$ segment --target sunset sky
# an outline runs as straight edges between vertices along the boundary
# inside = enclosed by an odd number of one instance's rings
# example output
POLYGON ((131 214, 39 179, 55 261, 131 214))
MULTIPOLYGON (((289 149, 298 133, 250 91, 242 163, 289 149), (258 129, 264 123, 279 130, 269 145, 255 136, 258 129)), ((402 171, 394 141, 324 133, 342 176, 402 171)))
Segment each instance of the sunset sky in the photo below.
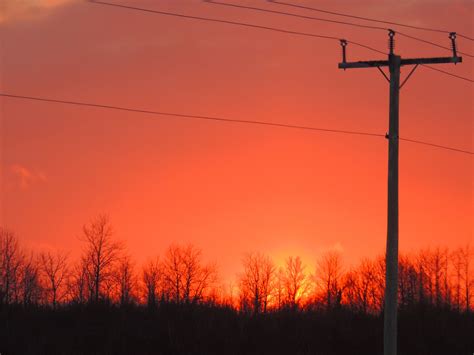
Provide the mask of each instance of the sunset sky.
MULTIPOLYGON (((108 213, 117 235, 139 263, 164 252, 170 243, 191 243, 203 249, 205 259, 216 261, 224 278, 231 279, 239 270, 244 252, 259 251, 270 254, 279 264, 288 255, 298 255, 311 266, 323 250, 340 249, 347 264, 384 252, 386 233, 387 141, 380 137, 348 135, 150 115, 4 98, 0 98, 1 177, 0 184, 0 224, 15 231, 24 245, 34 250, 69 249, 73 258, 79 256, 81 226, 99 213, 108 213)), ((376 69, 338 70, 341 53, 339 42, 229 25, 164 16, 78 1, 56 0, 6 0, 0 9, 0 92, 196 115, 217 116, 385 134, 388 124, 388 83, 376 69)), ((473 156, 402 141, 400 145, 400 249, 405 251, 437 245, 456 247, 473 241, 473 156)), ((420 67, 400 93, 400 136, 473 151, 473 84, 420 67)), ((473 37, 474 2, 457 0, 349 1, 308 0, 297 3, 351 14, 455 31, 473 37)), ((388 33, 209 4, 198 0, 109 0, 117 3, 164 11, 250 23, 353 40, 386 51, 388 33)), ((396 52, 403 57, 449 56, 451 52, 396 35, 396 52)), ((334 17, 255 0, 226 2, 341 20, 334 17)), ((474 79, 474 58, 465 57, 462 65, 438 65, 437 68, 474 79)), ((385 59, 383 55, 348 45, 348 60, 385 59)), ((446 34, 406 29, 402 31, 450 47, 446 34)), ((458 49, 474 55, 474 43, 458 37, 458 49)), ((403 78, 410 68, 402 68, 403 78)))

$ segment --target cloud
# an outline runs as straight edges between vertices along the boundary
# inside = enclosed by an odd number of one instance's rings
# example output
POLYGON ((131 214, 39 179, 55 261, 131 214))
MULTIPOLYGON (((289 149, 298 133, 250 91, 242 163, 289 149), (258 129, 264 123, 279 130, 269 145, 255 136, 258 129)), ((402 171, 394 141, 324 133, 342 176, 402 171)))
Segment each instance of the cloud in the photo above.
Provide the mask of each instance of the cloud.
POLYGON ((2 0, 3 4, 1 5, 0 18, 0 24, 21 20, 28 20, 44 16, 50 13, 52 9, 62 6, 75 0, 2 0))
POLYGON ((32 184, 44 182, 48 179, 45 174, 41 172, 34 172, 27 168, 19 164, 15 164, 10 167, 11 172, 15 177, 18 183, 18 185, 21 189, 25 189, 29 188, 32 184))

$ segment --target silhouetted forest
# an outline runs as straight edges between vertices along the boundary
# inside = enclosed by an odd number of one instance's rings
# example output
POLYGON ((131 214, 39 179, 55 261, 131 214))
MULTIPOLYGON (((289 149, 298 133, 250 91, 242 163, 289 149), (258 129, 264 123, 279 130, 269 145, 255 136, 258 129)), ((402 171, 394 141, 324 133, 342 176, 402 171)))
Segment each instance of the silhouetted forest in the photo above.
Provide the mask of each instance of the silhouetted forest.
MULTIPOLYGON (((289 256, 283 266, 277 266, 267 254, 249 253, 243 257, 241 271, 234 286, 220 279, 216 264, 204 261, 201 250, 195 246, 172 244, 163 255, 155 257, 139 267, 127 252, 124 244, 115 239, 113 228, 107 216, 101 215, 84 225, 81 232, 82 252, 79 260, 72 260, 66 252, 27 251, 13 231, 0 227, 0 351, 2 355, 25 354, 325 354, 382 354, 384 273, 384 257, 363 260, 351 267, 344 265, 341 254, 335 251, 324 252, 317 260, 315 270, 309 270, 299 256, 289 256)), ((468 245, 453 249, 434 247, 399 256, 399 354, 428 355, 436 354, 471 355, 474 351, 474 315, 472 311, 472 291, 474 280, 471 265, 473 253, 468 245)))

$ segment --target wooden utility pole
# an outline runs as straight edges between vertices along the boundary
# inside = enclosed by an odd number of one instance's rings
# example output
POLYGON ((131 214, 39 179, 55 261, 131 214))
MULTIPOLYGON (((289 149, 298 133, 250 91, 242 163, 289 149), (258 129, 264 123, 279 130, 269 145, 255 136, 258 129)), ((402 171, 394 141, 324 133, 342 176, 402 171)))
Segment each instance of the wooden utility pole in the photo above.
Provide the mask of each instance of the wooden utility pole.
POLYGON ((388 60, 346 62, 346 54, 347 40, 340 40, 343 51, 343 61, 337 66, 341 69, 364 68, 377 68, 389 82, 390 86, 389 113, 389 132, 386 136, 389 142, 388 173, 388 211, 386 253, 386 272, 384 314, 384 355, 397 355, 397 307, 398 285, 398 248, 399 216, 398 181, 399 171, 399 93, 401 88, 419 65, 427 64, 456 63, 462 62, 462 58, 457 56, 456 43, 456 33, 452 32, 449 36, 451 40, 453 55, 448 57, 404 59, 394 53, 394 41, 395 31, 389 29, 389 49, 388 60), (400 86, 400 67, 413 64, 414 66, 400 86), (381 67, 389 67, 389 78, 381 68, 381 67))

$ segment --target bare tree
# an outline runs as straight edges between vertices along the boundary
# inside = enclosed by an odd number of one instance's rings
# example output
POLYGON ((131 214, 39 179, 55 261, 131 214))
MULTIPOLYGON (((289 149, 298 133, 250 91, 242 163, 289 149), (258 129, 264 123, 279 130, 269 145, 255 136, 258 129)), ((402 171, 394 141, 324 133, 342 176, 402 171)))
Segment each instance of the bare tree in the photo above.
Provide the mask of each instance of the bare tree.
POLYGON ((171 245, 166 252, 163 263, 163 270, 164 280, 167 286, 167 290, 176 303, 193 303, 201 301, 206 291, 215 283, 217 275, 216 268, 213 264, 204 265, 202 261, 202 251, 192 245, 188 245, 183 247, 178 245, 171 245))
POLYGON ((241 304, 243 304, 244 308, 251 307, 253 313, 257 314, 261 312, 266 313, 270 297, 273 290, 275 273, 275 266, 269 257, 259 253, 255 253, 253 254, 247 254, 243 260, 244 271, 240 278, 241 304))
POLYGON ((340 305, 342 298, 343 284, 342 280, 343 272, 341 256, 339 252, 335 251, 328 251, 321 256, 317 262, 315 277, 317 287, 321 290, 324 296, 327 309, 340 305))
POLYGON ((300 304, 301 299, 305 296, 309 289, 309 285, 307 276, 305 272, 306 267, 302 262, 300 256, 294 257, 289 256, 286 260, 283 279, 284 280, 285 302, 288 305, 292 308, 296 309, 300 304))
POLYGON ((454 300, 457 311, 461 310, 462 299, 463 295, 462 288, 463 281, 462 283, 463 269, 463 252, 462 248, 458 248, 451 253, 451 258, 453 267, 454 289, 454 300))
POLYGON ((183 265, 184 277, 183 297, 185 302, 190 303, 201 299, 204 287, 207 287, 207 281, 210 275, 211 270, 201 264, 202 251, 190 245, 181 249, 181 260, 183 265))
POLYGON ((129 256, 123 256, 119 261, 115 275, 115 279, 117 287, 119 301, 122 306, 130 304, 136 300, 136 292, 138 283, 136 277, 134 270, 134 264, 129 256))
POLYGON ((414 264, 411 258, 407 255, 401 254, 399 257, 399 261, 398 294, 399 301, 398 303, 400 307, 406 307, 411 306, 416 303, 418 294, 418 275, 414 264))
POLYGON ((0 304, 10 304, 16 293, 18 296, 19 278, 19 273, 21 268, 22 258, 21 252, 17 238, 12 231, 0 227, 0 304))
POLYGON ((53 307, 56 308, 57 302, 62 300, 66 294, 66 288, 64 287, 67 280, 69 270, 68 269, 68 255, 65 253, 58 252, 54 254, 50 252, 40 254, 40 269, 44 277, 45 282, 44 283, 47 296, 53 307))
POLYGON ((384 307, 385 279, 386 277, 385 266, 386 268, 385 259, 383 255, 379 255, 375 261, 375 288, 374 293, 375 293, 373 298, 377 308, 380 311, 382 311, 384 307))
POLYGON ((344 299, 345 304, 349 306, 353 311, 359 311, 361 307, 360 297, 363 292, 361 289, 359 277, 358 273, 356 268, 354 268, 345 273, 344 280, 344 286, 345 290, 344 299))
POLYGON ((82 257, 73 267, 70 273, 67 284, 67 290, 69 295, 73 302, 80 304, 84 304, 87 300, 91 299, 92 291, 93 287, 89 275, 87 261, 82 257))
POLYGON ((431 258, 430 262, 431 272, 433 278, 434 292, 434 302, 437 307, 441 306, 443 300, 442 287, 442 283, 443 277, 442 273, 444 269, 444 263, 445 259, 442 251, 440 247, 436 247, 431 253, 431 258))
POLYGON ((473 287, 474 282, 473 278, 471 274, 471 263, 473 256, 473 252, 469 244, 461 249, 462 263, 462 276, 464 283, 465 310, 468 314, 470 312, 471 296, 472 298, 471 289, 472 285, 473 287))
POLYGON ((262 267, 262 295, 261 299, 263 302, 263 313, 266 313, 268 308, 270 298, 273 292, 274 276, 275 271, 275 267, 272 261, 269 259, 264 261, 262 267))
POLYGON ((20 283, 21 297, 23 305, 26 306, 37 304, 40 300, 42 291, 39 278, 39 266, 35 257, 32 252, 29 257, 25 257, 21 267, 21 272, 20 283))
POLYGON ((150 261, 144 265, 142 275, 142 280, 144 287, 144 294, 148 307, 152 308, 156 307, 160 290, 162 288, 163 276, 163 268, 161 263, 158 257, 154 260, 150 261))
MULTIPOLYGON (((449 303, 451 296, 451 292, 449 282, 449 251, 445 248, 436 247, 433 249, 429 249, 421 250, 418 254, 417 260, 414 267, 418 277, 418 287, 419 291, 418 300, 421 304, 427 301, 431 304, 440 307, 449 303)), ((453 253, 450 258, 453 262, 453 253)))
POLYGON ((275 279, 274 290, 276 299, 276 303, 277 309, 281 309, 285 303, 285 272, 283 267, 279 267, 275 273, 275 279))
POLYGON ((364 258, 358 266, 347 273, 344 278, 345 301, 349 304, 352 309, 366 314, 369 313, 376 313, 380 310, 379 305, 380 300, 383 296, 379 290, 379 282, 377 279, 378 269, 378 265, 376 261, 365 259, 364 258))
POLYGON ((163 270, 165 279, 167 286, 168 292, 178 305, 181 302, 182 294, 182 288, 184 273, 184 266, 182 261, 181 250, 179 246, 175 245, 171 245, 166 251, 165 258, 163 266, 163 270))
POLYGON ((430 279, 428 267, 429 261, 429 251, 425 250, 420 250, 417 255, 415 262, 415 270, 418 276, 418 302, 423 304, 427 301, 428 297, 429 290, 431 282, 428 280, 430 279))
POLYGON ((113 230, 108 217, 104 215, 100 215, 91 221, 89 225, 84 225, 82 239, 86 244, 84 254, 84 259, 86 263, 88 275, 92 283, 92 289, 91 300, 97 303, 102 291, 104 295, 108 294, 111 279, 113 274, 114 267, 118 260, 123 247, 121 243, 113 240, 113 230))
POLYGON ((449 307, 451 304, 452 294, 450 276, 450 268, 452 267, 450 264, 450 252, 448 248, 447 247, 443 249, 443 262, 442 260, 443 268, 442 272, 443 276, 443 284, 444 302, 445 306, 449 307))

